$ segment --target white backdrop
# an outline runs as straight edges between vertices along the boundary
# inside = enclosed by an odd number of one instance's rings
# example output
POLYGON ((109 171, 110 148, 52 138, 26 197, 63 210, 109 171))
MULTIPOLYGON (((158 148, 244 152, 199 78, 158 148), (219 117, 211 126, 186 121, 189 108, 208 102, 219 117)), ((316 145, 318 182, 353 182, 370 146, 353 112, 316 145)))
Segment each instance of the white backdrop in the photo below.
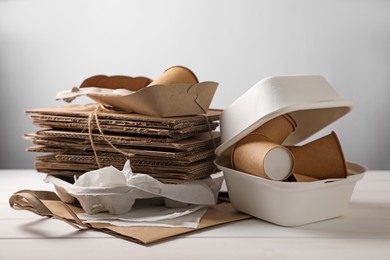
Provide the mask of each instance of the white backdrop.
POLYGON ((163 70, 173 65, 184 65, 193 70, 201 81, 209 80, 221 83, 211 105, 215 108, 225 108, 259 80, 272 75, 313 74, 323 74, 344 99, 353 101, 355 105, 353 111, 317 135, 321 136, 335 130, 342 144, 346 159, 364 164, 372 169, 390 169, 389 111, 390 105, 390 1, 380 0, 261 0, 163 0, 0 0, 0 164, 0 168, 34 168, 34 155, 24 151, 32 143, 22 139, 23 134, 37 130, 24 113, 25 109, 64 104, 53 99, 57 92, 79 84, 87 77, 98 74, 158 77, 163 70))

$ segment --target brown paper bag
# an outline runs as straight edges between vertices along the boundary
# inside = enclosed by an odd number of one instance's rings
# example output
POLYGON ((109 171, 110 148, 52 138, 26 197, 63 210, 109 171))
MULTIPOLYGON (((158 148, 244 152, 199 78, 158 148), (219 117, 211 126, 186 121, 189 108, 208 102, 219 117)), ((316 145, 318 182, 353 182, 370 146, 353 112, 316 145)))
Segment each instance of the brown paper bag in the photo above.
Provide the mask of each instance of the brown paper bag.
POLYGON ((251 218, 251 216, 239 212, 232 208, 230 203, 222 202, 213 207, 209 208, 201 220, 197 228, 193 229, 189 228, 151 227, 120 227, 108 224, 100 223, 96 223, 88 224, 84 223, 77 217, 76 213, 82 213, 84 209, 64 203, 59 198, 54 192, 46 191, 21 190, 15 193, 10 197, 9 202, 10 206, 15 209, 28 210, 37 214, 43 216, 59 219, 78 228, 86 230, 90 229, 104 232, 113 236, 145 245, 148 244, 195 231, 222 224, 251 218))

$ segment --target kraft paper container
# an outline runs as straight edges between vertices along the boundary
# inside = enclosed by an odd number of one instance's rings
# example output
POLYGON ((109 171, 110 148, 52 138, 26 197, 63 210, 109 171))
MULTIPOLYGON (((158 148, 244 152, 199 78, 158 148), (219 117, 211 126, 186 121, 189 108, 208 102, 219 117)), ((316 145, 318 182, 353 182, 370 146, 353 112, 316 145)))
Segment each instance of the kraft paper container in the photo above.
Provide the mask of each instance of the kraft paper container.
POLYGON ((132 91, 137 91, 143 88, 148 85, 152 81, 149 78, 140 76, 138 77, 132 77, 119 75, 113 76, 99 75, 95 75, 84 80, 80 86, 80 88, 93 87, 105 88, 114 89, 126 89, 132 91))
POLYGON ((98 75, 89 78, 84 81, 79 88, 75 87, 58 93, 55 99, 71 102, 76 98, 80 96, 87 96, 98 103, 116 110, 127 112, 132 112, 145 115, 157 117, 173 117, 203 114, 207 113, 218 85, 218 82, 208 81, 199 82, 195 74, 187 68, 182 66, 175 66, 168 69, 153 81, 145 77, 111 76, 98 75))
POLYGON ((346 211, 356 182, 362 178, 366 170, 363 166, 356 164, 348 163, 348 177, 345 179, 332 179, 309 182, 288 182, 274 181, 243 173, 232 169, 229 161, 224 161, 221 157, 216 160, 218 168, 222 170, 225 178, 230 200, 233 207, 238 210, 263 220, 282 226, 297 226, 337 217, 343 215, 346 211))
POLYGON ((274 180, 285 180, 290 176, 294 167, 294 160, 290 151, 286 148, 278 144, 274 143, 264 136, 260 134, 252 133, 239 141, 233 150, 232 155, 232 164, 234 169, 254 175, 274 180))
POLYGON ((317 179, 292 170, 292 174, 299 182, 276 181, 245 173, 234 169, 231 160, 231 155, 234 148, 239 141, 276 118, 287 115, 295 127, 292 131, 287 128, 282 130, 288 133, 282 142, 283 146, 295 146, 348 113, 352 107, 352 102, 343 99, 321 75, 297 75, 295 76, 277 76, 264 79, 257 83, 222 112, 220 119, 220 123, 222 144, 216 149, 217 158, 214 163, 224 173, 231 203, 238 210, 269 222, 284 226, 297 226, 336 217, 342 215, 347 208, 349 200, 357 180, 361 179, 367 169, 363 166, 346 162, 348 174, 346 178, 311 181, 317 179))

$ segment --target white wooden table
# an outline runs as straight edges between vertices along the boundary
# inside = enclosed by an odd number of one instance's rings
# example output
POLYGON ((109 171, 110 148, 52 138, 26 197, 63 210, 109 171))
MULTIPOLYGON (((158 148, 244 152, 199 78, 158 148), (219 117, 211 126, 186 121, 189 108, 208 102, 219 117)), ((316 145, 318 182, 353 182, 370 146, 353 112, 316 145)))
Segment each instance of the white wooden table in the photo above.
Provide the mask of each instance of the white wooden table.
POLYGON ((281 227, 255 219, 251 219, 228 224, 183 236, 159 243, 145 246, 119 239, 100 232, 90 231, 80 231, 59 220, 44 218, 27 211, 13 210, 8 204, 8 200, 12 193, 22 189, 43 190, 52 190, 52 186, 43 182, 44 175, 33 170, 0 170, 0 260, 25 259, 64 259, 68 260, 81 259, 215 259, 360 259, 390 259, 390 171, 368 171, 362 180, 357 182, 347 213, 342 217, 293 228, 281 227))

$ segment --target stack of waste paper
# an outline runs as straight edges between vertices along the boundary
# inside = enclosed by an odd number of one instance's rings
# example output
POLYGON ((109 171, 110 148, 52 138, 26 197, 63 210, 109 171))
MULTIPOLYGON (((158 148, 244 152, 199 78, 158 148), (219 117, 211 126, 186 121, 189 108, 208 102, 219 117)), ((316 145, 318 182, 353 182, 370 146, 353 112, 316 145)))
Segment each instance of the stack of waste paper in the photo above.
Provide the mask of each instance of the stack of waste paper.
POLYGON ((87 95, 98 103, 30 109, 25 112, 31 117, 33 124, 39 127, 38 131, 25 135, 26 139, 31 140, 34 145, 26 150, 32 152, 45 153, 36 157, 35 167, 37 171, 57 176, 72 177, 81 175, 85 172, 112 165, 117 168, 122 168, 126 160, 130 159, 133 172, 148 174, 164 183, 181 183, 205 177, 217 171, 213 163, 215 156, 215 149, 220 143, 220 133, 214 130, 219 126, 219 116, 221 111, 208 108, 217 85, 215 82, 207 82, 197 83, 196 76, 194 82, 189 82, 174 76, 174 72, 181 76, 183 71, 188 73, 188 69, 181 67, 174 67, 165 71, 165 78, 169 77, 169 82, 156 83, 145 81, 150 84, 134 91, 128 88, 121 91, 115 89, 96 87, 97 82, 93 82, 94 87, 84 86, 59 94, 59 99, 71 99, 81 95, 87 95), (136 97, 143 102, 129 102, 133 107, 132 111, 125 111, 114 104, 123 104, 122 100, 136 97), (194 109, 188 109, 193 105, 189 101, 185 107, 180 101, 189 96, 193 97, 194 109), (170 95, 154 97, 151 93, 159 93, 162 91, 170 95), (180 94, 177 89, 188 89, 180 94), (142 113, 134 112, 136 109, 147 112, 142 113), (178 78, 185 83, 176 82, 178 78), (155 103, 164 104, 159 107, 155 103))

